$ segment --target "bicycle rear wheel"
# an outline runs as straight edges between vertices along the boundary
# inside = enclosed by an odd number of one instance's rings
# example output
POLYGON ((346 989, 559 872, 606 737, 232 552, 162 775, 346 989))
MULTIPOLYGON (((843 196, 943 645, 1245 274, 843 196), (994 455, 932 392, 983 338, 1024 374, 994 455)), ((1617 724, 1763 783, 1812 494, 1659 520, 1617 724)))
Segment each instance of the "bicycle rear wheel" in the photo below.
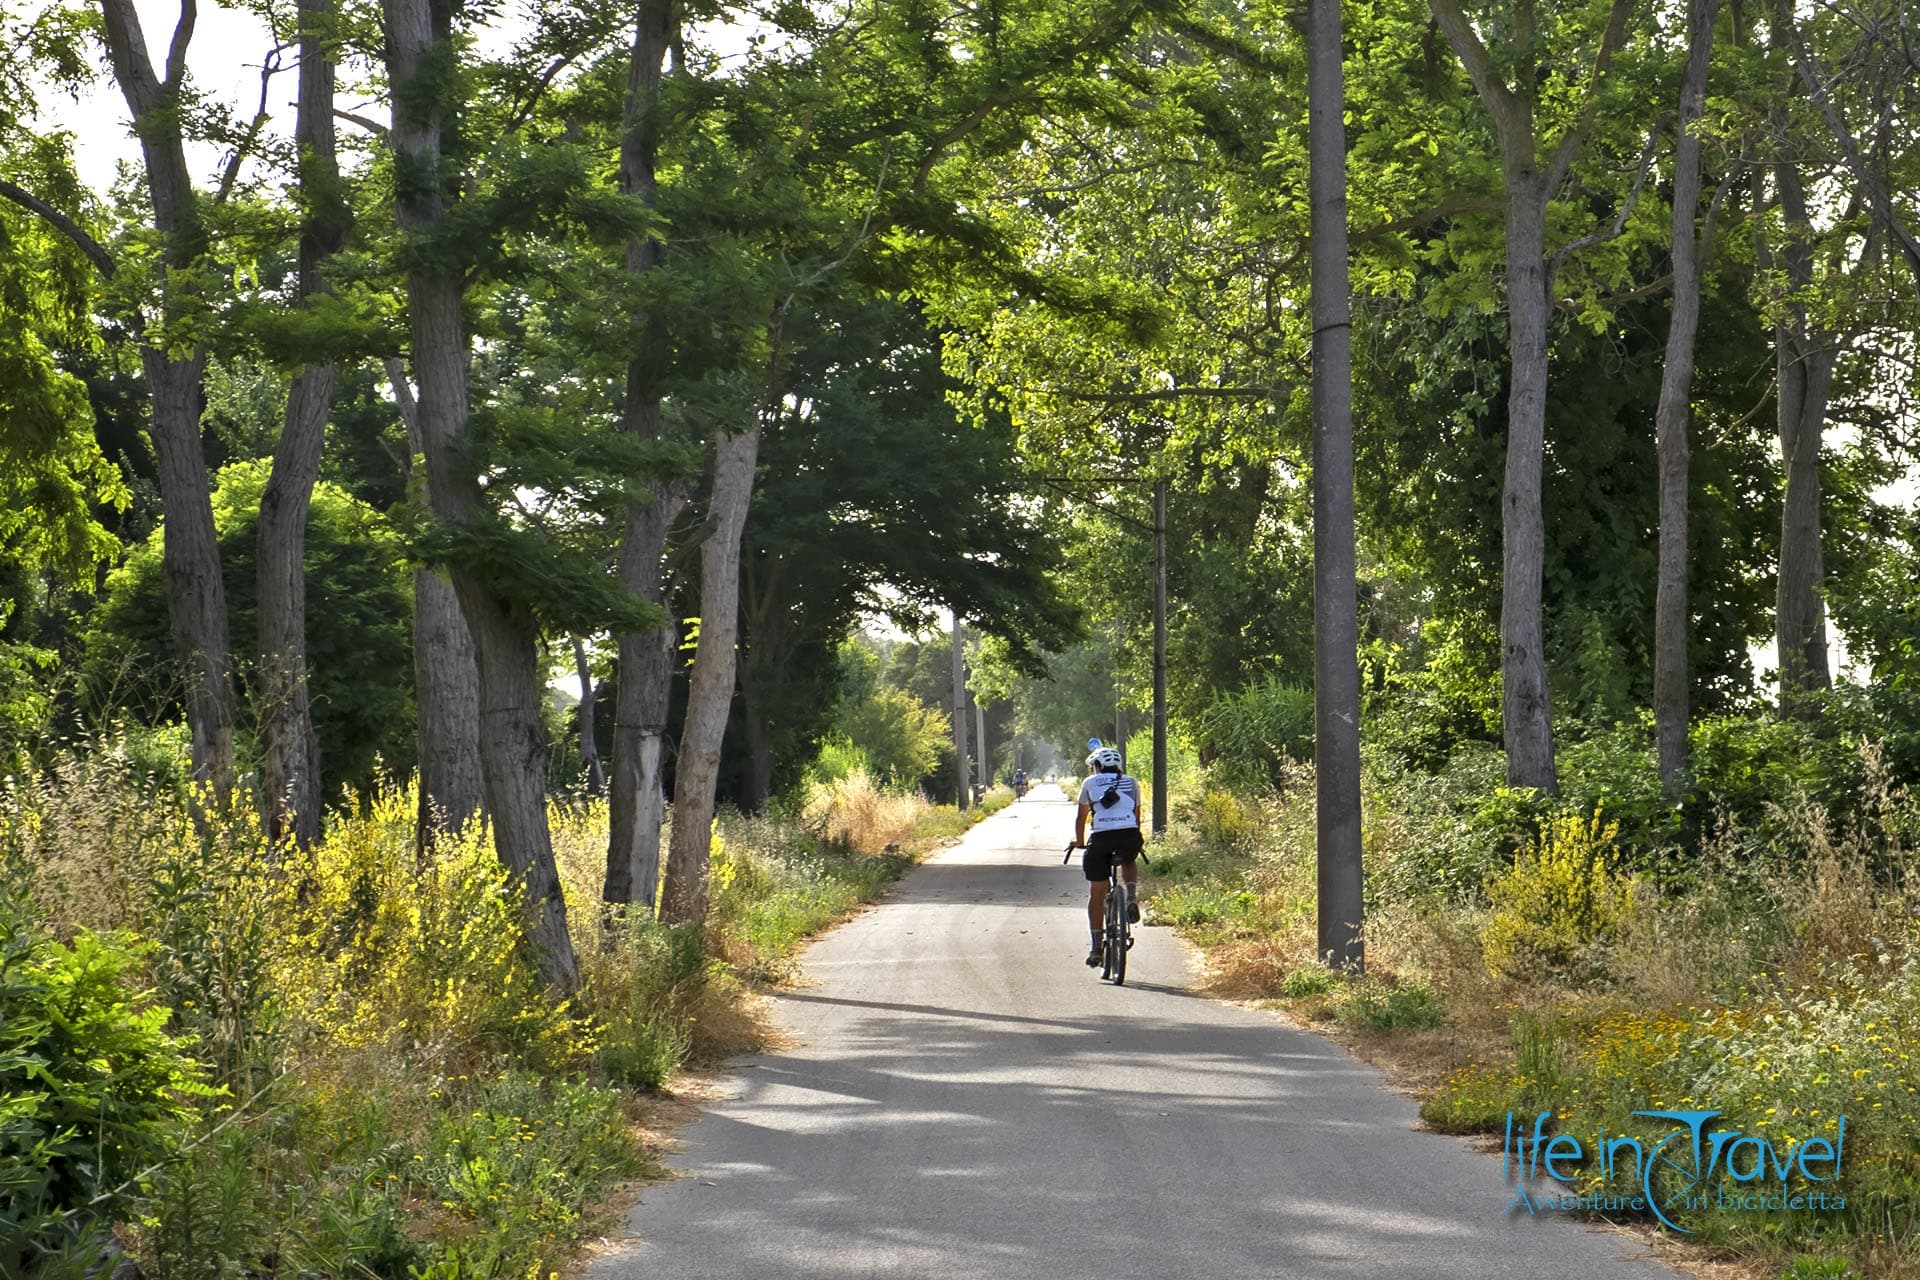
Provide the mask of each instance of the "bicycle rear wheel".
POLYGON ((1125 889, 1117 880, 1109 886, 1106 915, 1107 964, 1102 974, 1118 985, 1124 985, 1129 936, 1125 905, 1125 889))

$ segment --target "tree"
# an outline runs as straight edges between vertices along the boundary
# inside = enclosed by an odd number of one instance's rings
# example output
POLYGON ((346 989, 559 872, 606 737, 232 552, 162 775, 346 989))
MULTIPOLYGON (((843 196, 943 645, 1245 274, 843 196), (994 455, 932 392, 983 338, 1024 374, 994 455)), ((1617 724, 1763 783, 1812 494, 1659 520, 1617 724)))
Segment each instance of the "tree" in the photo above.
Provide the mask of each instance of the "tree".
POLYGON ((151 396, 149 429, 157 459, 166 532, 166 564, 173 640, 185 687, 194 776, 224 795, 232 786, 235 709, 226 603, 199 431, 207 350, 205 336, 195 331, 207 234, 185 154, 184 121, 190 109, 186 60, 195 25, 194 0, 184 0, 169 45, 162 78, 152 65, 134 0, 100 0, 104 34, 115 79, 127 104, 143 154, 147 192, 158 237, 157 321, 142 323, 141 360, 151 396))
MULTIPOLYGON (((422 857, 430 850, 436 832, 460 830, 484 811, 484 783, 480 764, 478 676, 471 637, 451 583, 434 567, 417 564, 412 573, 412 655, 417 718, 418 810, 416 820, 416 846, 422 857)), ((405 426, 409 461, 425 457, 417 397, 398 356, 384 361, 390 387, 405 426)))
POLYGON ((795 769, 832 718, 825 659, 863 610, 892 613, 904 629, 924 627, 942 604, 955 605, 1003 641, 1011 660, 1032 670, 1037 652, 1070 642, 1077 620, 1053 575, 1060 558, 1054 524, 1025 490, 1011 424, 1002 414, 973 425, 962 420, 948 398, 960 389, 942 368, 942 340, 914 304, 847 288, 788 318, 795 342, 787 363, 788 397, 762 433, 760 494, 748 518, 742 549, 742 641, 738 710, 747 746, 740 802, 757 809, 795 769))
POLYGON ((909 786, 934 770, 950 731, 949 717, 900 690, 880 688, 863 699, 840 709, 839 726, 851 744, 862 752, 878 780, 887 785, 909 786))
MULTIPOLYGON (((459 170, 445 143, 460 102, 452 9, 433 0, 383 0, 387 71, 393 99, 391 142, 396 156, 395 213, 400 228, 410 240, 406 281, 411 353, 418 382, 418 409, 432 515, 459 534, 484 540, 494 531, 477 476, 456 456, 468 448, 469 408, 464 266, 451 242, 461 233, 452 223, 450 204, 459 194, 459 170)), ((528 602, 500 591, 497 576, 503 568, 469 546, 452 565, 452 581, 474 647, 478 695, 480 760, 496 849, 525 894, 542 975, 557 992, 571 991, 579 976, 546 819, 544 741, 536 623, 528 602)))
POLYGON ((1659 504, 1653 700, 1658 764, 1664 786, 1677 792, 1687 771, 1691 626, 1688 603, 1688 440, 1695 346, 1700 310, 1701 273, 1696 225, 1701 184, 1701 140, 1698 133, 1703 116, 1717 0, 1688 0, 1688 56, 1681 91, 1675 139, 1672 214, 1673 306, 1656 418, 1656 443, 1659 465, 1659 504))
MULTIPOLYGON (((667 733, 676 633, 670 622, 619 635, 608 857, 602 897, 606 902, 653 906, 659 874, 667 765, 667 733)), ((621 190, 651 212, 658 204, 657 162, 665 121, 661 85, 664 58, 678 23, 673 0, 644 0, 637 6, 619 146, 621 190)), ((620 539, 619 580, 629 590, 658 606, 667 600, 664 563, 668 534, 685 501, 683 485, 671 479, 629 506, 620 539)), ((662 437, 662 402, 670 366, 667 325, 657 306, 646 308, 627 366, 622 426, 638 440, 657 441, 662 437)), ((657 272, 666 253, 658 228, 650 225, 625 248, 625 270, 639 278, 657 272)))
MULTIPOLYGON (((412 763, 414 708, 408 672, 407 587, 399 537, 386 518, 324 481, 315 486, 301 569, 304 589, 325 621, 306 649, 320 759, 326 770, 313 784, 316 797, 365 790, 412 763)), ((153 722, 181 713, 181 690, 170 672, 163 528, 133 546, 111 575, 87 621, 78 683, 82 706, 97 724, 127 715, 153 722)), ((232 632, 244 653, 263 653, 256 639, 265 617, 258 591, 261 514, 273 464, 261 459, 229 464, 218 473, 212 499, 232 632)), ((240 704, 257 721, 266 715, 256 704, 267 686, 243 667, 241 686, 250 696, 240 704)))
MULTIPOLYGON (((261 786, 269 841, 288 836, 305 846, 320 834, 321 771, 307 678, 306 605, 303 544, 313 488, 319 474, 327 420, 333 399, 335 372, 323 338, 316 346, 318 358, 306 363, 292 381, 270 481, 261 499, 259 538, 259 689, 255 696, 263 753, 261 786)), ((330 291, 324 275, 329 259, 341 246, 350 215, 342 191, 334 141, 334 0, 299 0, 297 11, 300 70, 295 142, 298 153, 299 201, 303 211, 296 288, 297 306, 307 311, 330 291)))
POLYGON ((687 712, 676 763, 673 824, 660 916, 667 923, 699 923, 705 920, 713 818, 720 754, 735 682, 741 534, 751 497, 763 409, 743 431, 716 428, 706 536, 701 546, 700 631, 691 673, 687 712))
POLYGON ((1508 433, 1502 508, 1503 543, 1501 620, 1504 733, 1510 783, 1553 791, 1557 786, 1541 607, 1545 538, 1541 487, 1546 415, 1548 328, 1554 271, 1567 252, 1565 247, 1549 259, 1546 247, 1547 211, 1586 139, 1611 62, 1626 38, 1634 0, 1612 0, 1584 83, 1569 83, 1558 59, 1542 60, 1550 41, 1584 37, 1586 33, 1540 31, 1534 0, 1512 0, 1509 43, 1500 62, 1512 66, 1511 77, 1502 71, 1458 0, 1429 0, 1435 19, 1465 68, 1495 126, 1505 187, 1506 285, 1509 348, 1508 433), (1554 138, 1542 137, 1542 107, 1569 98, 1576 104, 1554 138))

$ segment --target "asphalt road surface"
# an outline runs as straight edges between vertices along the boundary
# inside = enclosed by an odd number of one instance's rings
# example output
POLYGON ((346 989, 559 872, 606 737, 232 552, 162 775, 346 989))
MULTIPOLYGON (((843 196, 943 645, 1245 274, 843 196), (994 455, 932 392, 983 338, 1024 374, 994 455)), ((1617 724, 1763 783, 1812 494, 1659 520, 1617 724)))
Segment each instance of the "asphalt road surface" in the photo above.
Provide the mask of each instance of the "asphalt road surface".
POLYGON ((1509 1215, 1500 1161, 1456 1139, 1417 1131, 1415 1108, 1339 1047, 1266 1016, 1196 995, 1182 947, 1167 929, 1141 930, 1122 989, 1102 982, 1082 962, 1088 944, 1081 871, 1060 865, 1073 811, 1050 787, 1040 787, 913 872, 882 905, 832 932, 805 952, 803 984, 779 996, 776 1012, 794 1047, 739 1063, 730 1099, 713 1106, 686 1131, 675 1180, 649 1189, 624 1224, 629 1236, 591 1264, 591 1280, 838 1280, 855 1277, 1045 1279, 1237 1277, 1536 1280, 1646 1280, 1673 1276, 1630 1238, 1562 1220, 1509 1215))

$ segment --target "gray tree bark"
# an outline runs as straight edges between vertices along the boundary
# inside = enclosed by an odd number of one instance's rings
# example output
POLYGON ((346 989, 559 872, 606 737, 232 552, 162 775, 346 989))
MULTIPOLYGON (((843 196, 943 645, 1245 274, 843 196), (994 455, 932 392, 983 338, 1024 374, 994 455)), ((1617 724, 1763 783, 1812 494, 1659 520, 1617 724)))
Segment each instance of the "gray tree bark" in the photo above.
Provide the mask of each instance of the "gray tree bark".
MULTIPOLYGON (((262 495, 258 532, 257 577, 260 652, 256 700, 263 752, 262 788, 270 842, 289 838, 302 847, 318 838, 323 800, 318 745, 313 726, 308 683, 305 614, 304 542, 313 489, 317 480, 335 380, 332 362, 306 365, 294 379, 268 485, 262 495)), ((302 303, 327 289, 324 266, 341 245, 345 228, 334 131, 334 68, 329 40, 334 0, 298 0, 300 71, 295 134, 304 216, 299 253, 298 294, 302 303)))
POLYGON ((1317 859, 1317 951, 1332 966, 1358 973, 1364 968, 1357 636, 1357 599, 1351 396, 1351 332, 1348 263, 1343 70, 1340 0, 1310 0, 1308 15, 1312 353, 1315 628, 1315 748, 1317 859))
MULTIPOLYGON (((1835 338, 1811 321, 1803 296, 1813 283, 1813 237, 1804 184, 1795 158, 1787 153, 1774 165, 1775 195, 1782 215, 1784 238, 1776 261, 1764 238, 1758 247, 1761 267, 1779 266, 1793 295, 1775 321, 1776 418, 1783 468, 1784 492, 1776 599, 1776 636, 1780 715, 1810 714, 1809 694, 1831 687, 1822 586, 1820 450, 1837 349, 1835 338)), ((1789 0, 1776 0, 1769 11, 1769 37, 1774 49, 1790 54, 1796 39, 1795 16, 1789 0)), ((1786 86, 1782 86, 1769 114, 1775 137, 1787 138, 1786 86)))
MULTIPOLYGON (((413 570, 413 651, 417 730, 418 815, 416 825, 416 852, 425 859, 438 833, 459 830, 484 813, 484 787, 479 754, 479 694, 472 642, 451 583, 424 565, 413 570)), ((411 458, 422 458, 424 451, 417 401, 398 358, 387 359, 386 370, 407 431, 411 458)))
POLYGON ((604 793, 606 782, 598 750, 594 716, 594 700, 595 688, 585 643, 579 636, 572 636, 571 643, 580 689, 580 705, 579 742, 589 795, 597 796, 604 793))
POLYGON ((1690 695, 1689 517, 1690 399, 1700 306, 1701 279, 1696 228, 1701 185, 1702 146, 1696 129, 1703 115, 1717 0, 1688 0, 1689 57, 1681 91, 1676 137, 1671 242, 1673 302, 1656 422, 1659 512, 1655 622, 1654 706, 1658 767, 1663 784, 1671 794, 1683 788, 1687 772, 1690 695))
POLYGON ((1457 0, 1429 0, 1431 11, 1461 61, 1496 127, 1506 188, 1506 254, 1510 358, 1508 437, 1503 494, 1502 651, 1503 727, 1509 784, 1558 791, 1541 611, 1544 565, 1542 483, 1548 367, 1547 338, 1552 270, 1545 255, 1545 212, 1583 144, 1601 81, 1626 36, 1633 0, 1614 0, 1579 112, 1543 163, 1535 118, 1536 71, 1540 52, 1532 0, 1516 4, 1511 39, 1516 58, 1511 86, 1496 67, 1457 0))
POLYGON ((702 923, 706 917, 711 837, 720 754, 734 689, 739 592, 739 555, 741 535, 752 493, 761 422, 757 414, 748 429, 736 434, 717 432, 709 522, 712 530, 701 549, 701 620, 675 777, 673 825, 660 916, 669 923, 702 923))
MULTIPOLYGON (((668 719, 677 632, 671 621, 657 629, 620 635, 610 802, 610 828, 603 900, 654 906, 660 875, 661 839, 664 825, 668 719)), ((674 26, 673 0, 642 0, 637 9, 621 150, 621 190, 652 208, 657 200, 656 158, 660 139, 660 84, 674 26)), ((664 562, 668 531, 685 501, 681 486, 670 483, 628 510, 618 560, 621 585, 663 608, 668 604, 664 562)), ((662 400, 656 369, 668 356, 662 326, 651 316, 642 331, 642 348, 628 364, 623 426, 638 439, 658 440, 662 430, 662 400)), ((651 236, 627 245, 626 269, 636 275, 650 271, 663 260, 664 246, 651 236)))
MULTIPOLYGON (((1795 300, 1783 309, 1775 327, 1777 425, 1785 483, 1776 603, 1776 639, 1779 670, 1779 708, 1783 716, 1807 713, 1809 694, 1831 687, 1823 595, 1820 452, 1837 351, 1836 338, 1811 322, 1804 302, 1795 300)), ((1789 160, 1776 167, 1777 186, 1788 238, 1780 253, 1789 285, 1797 294, 1812 282, 1811 231, 1803 186, 1796 165, 1789 160)))
MULTIPOLYGON (((543 978, 555 992, 571 991, 579 980, 546 817, 546 764, 536 624, 526 607, 505 598, 471 568, 456 568, 451 576, 473 644, 478 675, 480 758, 496 851, 525 894, 531 938, 543 978)), ((384 0, 388 74, 394 101, 391 137, 396 159, 396 216, 403 232, 423 240, 445 232, 448 178, 441 152, 441 132, 454 53, 451 10, 434 0, 384 0)), ((483 500, 477 477, 457 462, 468 419, 467 344, 461 313, 465 285, 458 266, 438 265, 431 254, 418 257, 407 275, 410 333, 419 386, 419 411, 430 499, 435 518, 457 527, 480 510, 483 500)))
MULTIPOLYGON (((164 520, 163 553, 171 636, 183 683, 194 779, 211 785, 222 799, 232 790, 235 708, 227 609, 200 435, 205 349, 180 354, 146 341, 139 352, 151 395, 149 430, 155 451, 164 520)), ((134 0, 100 0, 104 34, 115 78, 130 111, 141 146, 155 225, 164 235, 163 261, 168 270, 161 286, 162 329, 192 303, 192 271, 206 246, 180 128, 180 96, 195 16, 192 0, 186 0, 170 44, 163 81, 152 66, 134 0)))

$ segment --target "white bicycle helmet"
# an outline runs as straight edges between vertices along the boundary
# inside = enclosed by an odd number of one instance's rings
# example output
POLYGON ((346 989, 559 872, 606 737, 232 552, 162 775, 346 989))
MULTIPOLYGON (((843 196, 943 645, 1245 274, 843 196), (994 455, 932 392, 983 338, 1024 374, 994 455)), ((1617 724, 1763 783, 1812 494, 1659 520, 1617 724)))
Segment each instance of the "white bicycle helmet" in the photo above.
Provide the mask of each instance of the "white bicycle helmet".
POLYGON ((1086 762, 1089 768, 1097 772, 1113 769, 1120 769, 1124 761, 1119 750, 1111 746, 1102 746, 1088 756, 1086 762))

